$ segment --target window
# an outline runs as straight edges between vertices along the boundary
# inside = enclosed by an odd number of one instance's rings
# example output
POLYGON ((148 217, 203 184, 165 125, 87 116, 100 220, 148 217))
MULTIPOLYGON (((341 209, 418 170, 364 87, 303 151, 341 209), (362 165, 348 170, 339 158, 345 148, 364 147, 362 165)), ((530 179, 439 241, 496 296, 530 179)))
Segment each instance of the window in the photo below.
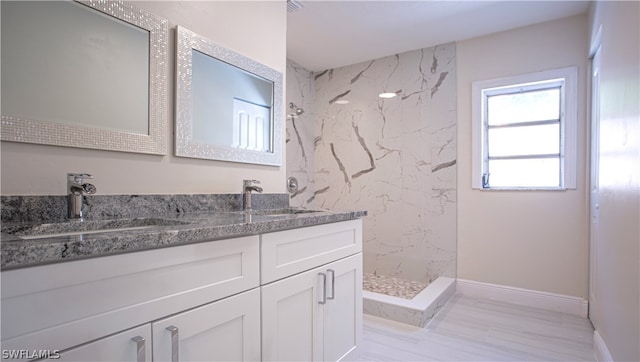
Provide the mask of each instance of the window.
POLYGON ((576 91, 577 67, 573 67, 473 83, 473 174, 472 187, 479 189, 567 189, 576 187, 576 91))

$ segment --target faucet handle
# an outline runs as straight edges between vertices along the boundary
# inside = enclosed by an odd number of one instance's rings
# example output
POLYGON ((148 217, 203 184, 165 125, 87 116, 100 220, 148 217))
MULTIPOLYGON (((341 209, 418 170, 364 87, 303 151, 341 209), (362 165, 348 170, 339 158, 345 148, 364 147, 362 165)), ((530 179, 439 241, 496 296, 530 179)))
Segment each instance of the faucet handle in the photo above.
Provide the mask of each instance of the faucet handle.
POLYGON ((83 173, 67 173, 67 178, 69 183, 70 182, 82 183, 84 179, 93 179, 93 177, 91 174, 83 173))
POLYGON ((260 181, 258 180, 245 179, 244 181, 243 179, 243 185, 244 187, 251 186, 253 184, 260 184, 260 181))
POLYGON ((95 194, 97 191, 97 189, 95 185, 88 183, 87 183, 82 186, 86 194, 95 194))

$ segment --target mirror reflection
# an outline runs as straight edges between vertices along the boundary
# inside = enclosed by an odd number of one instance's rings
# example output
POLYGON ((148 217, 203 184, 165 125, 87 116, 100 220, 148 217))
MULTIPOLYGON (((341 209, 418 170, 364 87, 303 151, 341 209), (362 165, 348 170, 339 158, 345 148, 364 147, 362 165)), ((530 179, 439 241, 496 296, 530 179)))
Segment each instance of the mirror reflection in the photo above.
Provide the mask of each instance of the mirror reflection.
POLYGON ((11 1, 2 3, 2 113, 7 116, 80 125, 148 134, 148 99, 149 35, 146 31, 77 3, 53 1, 39 2, 22 2, 11 1))
POLYGON ((166 20, 154 16, 123 2, 79 1, 1 1, 2 48, 1 52, 2 76, 1 82, 2 140, 123 151, 165 154, 166 150, 166 110, 162 109, 166 104, 166 45, 168 29, 166 20))
POLYGON ((201 36, 181 27, 177 27, 177 51, 176 156, 280 166, 282 156, 282 144, 283 120, 281 116, 282 100, 282 74, 255 61, 216 44, 201 36))
POLYGON ((265 152, 271 152, 271 113, 273 101, 273 82, 244 71, 227 63, 193 49, 192 54, 193 138, 194 142, 265 152), (230 120, 226 122, 218 120, 230 120))

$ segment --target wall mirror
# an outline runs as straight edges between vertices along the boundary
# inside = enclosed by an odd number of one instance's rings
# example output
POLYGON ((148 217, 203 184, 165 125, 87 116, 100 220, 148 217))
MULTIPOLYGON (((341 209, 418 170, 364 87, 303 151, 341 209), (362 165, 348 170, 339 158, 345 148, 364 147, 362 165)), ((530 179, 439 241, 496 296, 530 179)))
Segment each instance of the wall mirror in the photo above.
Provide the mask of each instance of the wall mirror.
POLYGON ((247 163, 280 166, 282 162, 283 125, 282 112, 282 74, 277 71, 240 54, 220 46, 201 36, 178 25, 176 47, 177 51, 176 94, 176 156, 247 163))
POLYGON ((167 121, 166 116, 168 45, 168 21, 125 2, 90 0, 77 2, 61 1, 1 1, 2 124, 1 139, 7 141, 154 154, 166 154, 167 121))

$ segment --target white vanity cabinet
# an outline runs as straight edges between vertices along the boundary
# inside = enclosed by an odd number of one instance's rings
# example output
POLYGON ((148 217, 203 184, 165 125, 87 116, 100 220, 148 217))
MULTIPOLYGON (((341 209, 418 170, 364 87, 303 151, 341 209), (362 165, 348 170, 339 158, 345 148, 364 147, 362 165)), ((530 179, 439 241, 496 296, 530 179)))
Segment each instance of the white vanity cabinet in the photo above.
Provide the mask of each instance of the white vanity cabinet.
POLYGON ((348 357, 360 343, 362 334, 362 234, 360 220, 349 221, 262 235, 262 358, 266 361, 336 361, 348 357))
POLYGON ((1 316, 2 350, 17 353, 12 359, 28 359, 37 350, 65 361, 179 361, 339 360, 354 350, 361 338, 362 310, 362 239, 361 220, 352 220, 265 234, 220 240, 2 271, 1 316))
MULTIPOLYGON (((160 359, 165 359, 164 348, 172 348, 170 343, 165 344, 157 330, 169 321, 183 332, 178 334, 183 340, 182 356, 191 356, 189 345, 200 346, 211 343, 210 336, 229 332, 223 324, 233 325, 238 318, 243 320, 242 333, 248 333, 236 342, 246 344, 246 359, 259 359, 260 339, 254 331, 259 329, 259 236, 249 236, 131 253, 6 271, 2 271, 2 349, 14 351, 60 351, 62 360, 138 360, 137 343, 130 339, 139 335, 128 331, 139 327, 145 331, 145 360, 150 361, 155 351, 160 359), (227 321, 210 317, 220 313, 222 318, 233 317, 227 321), (151 335, 164 344, 152 343, 151 335), (208 341, 195 341, 201 337, 208 341)), ((193 359, 206 360, 211 358, 199 358, 197 354, 193 359)), ((222 360, 227 355, 218 355, 222 360)))

